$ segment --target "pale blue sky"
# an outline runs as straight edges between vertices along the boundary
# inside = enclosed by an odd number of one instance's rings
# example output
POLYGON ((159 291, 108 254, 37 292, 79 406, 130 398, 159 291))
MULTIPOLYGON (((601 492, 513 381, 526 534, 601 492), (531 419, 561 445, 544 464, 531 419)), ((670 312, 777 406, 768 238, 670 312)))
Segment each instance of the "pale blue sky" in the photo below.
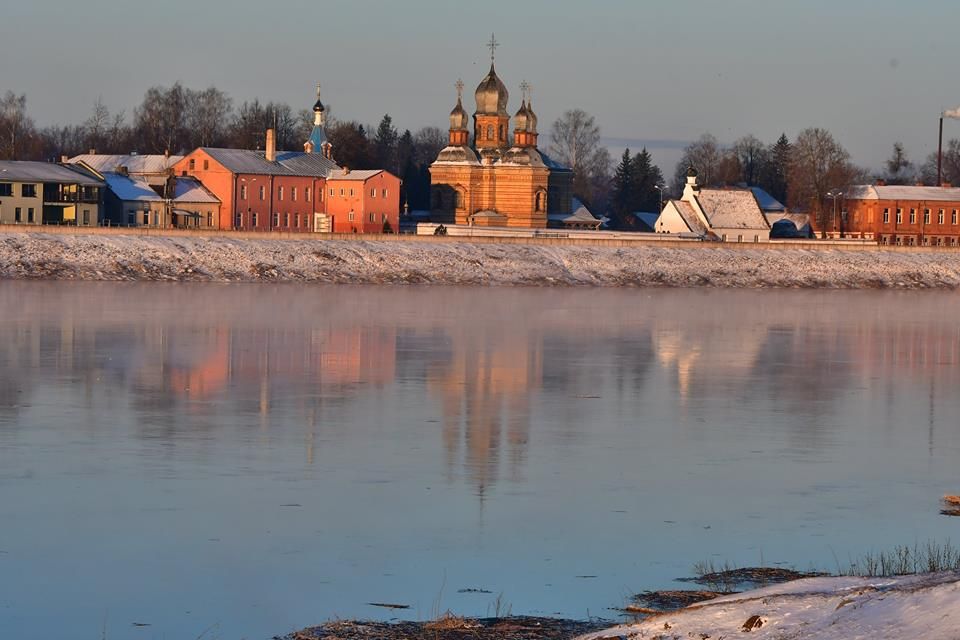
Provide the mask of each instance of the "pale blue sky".
MULTIPOLYGON (((596 116, 605 137, 647 142, 667 174, 677 154, 648 141, 687 141, 708 130, 727 143, 748 132, 770 142, 783 130, 791 137, 808 125, 831 129, 859 163, 878 168, 895 140, 903 141, 915 162, 934 150, 939 110, 960 104, 955 57, 956 24, 960 24, 960 2, 944 0, 794 0, 594 1, 548 0, 464 2, 280 0, 260 3, 220 0, 169 0, 150 2, 110 0, 11 0, 0 25, 0 89, 27 93, 31 112, 39 124, 82 122, 99 94, 111 109, 131 112, 149 86, 179 81, 194 88, 216 85, 239 102, 256 97, 309 108, 318 79, 337 116, 375 124, 388 111, 402 129, 445 124, 455 98, 453 82, 462 76, 470 95, 488 67, 487 39, 493 30, 498 38, 497 69, 511 91, 510 111, 517 109, 520 80, 532 82, 542 132, 564 109, 580 107, 596 116)), ((946 135, 960 137, 960 120, 947 123, 946 135)))

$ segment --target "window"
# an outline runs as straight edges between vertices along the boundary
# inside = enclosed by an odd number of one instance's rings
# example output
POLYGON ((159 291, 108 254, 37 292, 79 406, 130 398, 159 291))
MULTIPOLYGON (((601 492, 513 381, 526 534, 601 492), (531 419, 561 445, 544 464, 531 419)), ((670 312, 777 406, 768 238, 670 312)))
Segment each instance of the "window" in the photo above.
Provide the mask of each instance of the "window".
POLYGON ((240 199, 245 200, 247 199, 247 185, 243 184, 240 188, 240 199))
POLYGON ((902 208, 897 208, 896 213, 896 224, 902 224, 903 220, 903 212, 902 208))
POLYGON ((30 223, 34 223, 35 221, 35 209, 31 207, 32 208, 28 208, 27 218, 27 222, 30 223))
POLYGON ((189 161, 189 170, 191 170, 191 171, 195 169, 195 159, 192 159, 192 157, 189 161))
POLYGON ((722 234, 721 237, 721 241, 726 242, 727 240, 727 236, 726 234, 722 234))
POLYGON ((500 124, 498 128, 499 135, 499 139, 503 139, 505 137, 504 132, 504 125, 500 124))
POLYGON ((340 195, 342 198, 345 194, 345 192, 344 188, 340 188, 340 195))
POLYGON ((957 225, 958 223, 958 211, 959 210, 956 209, 952 210, 951 223, 953 225, 957 225))
POLYGON ((293 186, 295 187, 291 187, 291 201, 296 202, 297 200, 297 187, 293 186))
POLYGON ((371 188, 370 193, 370 197, 372 198, 376 198, 376 188, 371 188))
POLYGON ((295 226, 296 228, 300 228, 301 224, 300 225, 301 219, 300 215, 299 213, 295 215, 295 226))
POLYGON ((890 222, 890 213, 889 208, 884 208, 883 213, 883 223, 886 224, 890 222))
POLYGON ((22 211, 21 207, 16 207, 15 210, 14 222, 19 223, 22 221, 22 211))
POLYGON ((0 183, 0 197, 12 197, 13 193, 13 188, 12 190, 13 185, 10 183, 0 183))
POLYGON ((386 199, 388 195, 388 190, 384 188, 383 190, 382 188, 382 198, 386 199))
POLYGON ((759 235, 755 235, 754 238, 754 243, 759 243, 759 235))
POLYGON ((463 192, 458 189, 455 192, 455 205, 458 210, 464 208, 463 196, 463 192))
POLYGON ((742 243, 743 241, 743 237, 742 235, 738 235, 737 240, 738 243, 742 243))
POLYGON ((371 223, 375 223, 376 221, 376 214, 372 212, 370 212, 369 215, 369 220, 371 223))
POLYGON ((352 197, 354 196, 354 190, 355 189, 351 188, 349 190, 349 196, 352 197))
POLYGON ((926 224, 930 224, 931 220, 931 212, 929 208, 925 208, 927 209, 924 209, 924 214, 923 223, 926 224))
POLYGON ((540 212, 544 211, 544 194, 542 191, 536 193, 535 198, 535 211, 540 212))
POLYGON ((242 227, 243 223, 243 214, 239 212, 235 214, 235 227, 239 228, 242 227))
POLYGON ((150 217, 149 219, 150 212, 145 210, 142 214, 142 224, 145 226, 149 226, 150 222, 150 217))
POLYGON ((311 189, 312 188, 308 187, 304 189, 304 198, 306 202, 311 202, 311 189))
POLYGON ((203 168, 204 170, 208 170, 209 168, 209 160, 205 159, 203 161, 203 168))
POLYGON ((207 210, 206 215, 206 224, 209 228, 213 226, 212 217, 212 212, 207 210))
POLYGON ((254 211, 251 215, 251 225, 255 228, 258 224, 258 213, 254 211))
POLYGON ((273 227, 278 227, 279 225, 279 213, 275 211, 272 215, 271 219, 271 223, 273 227))
POLYGON ((288 212, 284 214, 284 226, 289 228, 290 224, 290 215, 288 212))
POLYGON ((260 201, 264 201, 265 199, 265 186, 261 185, 259 188, 259 197, 260 201))
POLYGON ((348 214, 348 221, 354 221, 354 212, 351 210, 348 214))
POLYGON ((23 184, 21 187, 21 196, 26 198, 27 197, 33 198, 36 197, 36 184, 23 184))
POLYGON ((494 138, 494 126, 491 124, 487 126, 487 139, 489 140, 493 140, 494 138))
POLYGON ((330 188, 329 191, 329 196, 331 196, 331 197, 335 195, 335 190, 332 188, 330 188))
POLYGON ((943 209, 939 209, 938 214, 938 223, 939 225, 943 225, 945 220, 945 212, 943 209))
POLYGON ((388 221, 388 215, 385 213, 383 213, 382 216, 382 220, 385 225, 388 221))
POLYGON ((278 195, 278 200, 282 201, 284 197, 284 188, 283 186, 279 186, 277 191, 278 195))
POLYGON ((912 208, 910 210, 910 216, 909 220, 910 224, 915 224, 916 222, 916 209, 912 208))
POLYGON ((84 209, 82 215, 82 221, 83 225, 89 225, 90 223, 90 210, 86 209, 84 209))

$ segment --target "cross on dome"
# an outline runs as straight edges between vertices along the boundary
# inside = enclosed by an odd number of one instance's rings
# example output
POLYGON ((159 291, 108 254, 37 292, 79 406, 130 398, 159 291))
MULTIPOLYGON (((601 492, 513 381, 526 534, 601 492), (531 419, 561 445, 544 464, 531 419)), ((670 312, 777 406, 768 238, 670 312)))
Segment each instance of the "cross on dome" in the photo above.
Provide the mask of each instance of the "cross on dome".
POLYGON ((491 52, 491 62, 495 61, 494 60, 495 54, 495 50, 499 45, 495 38, 495 36, 492 32, 491 38, 487 46, 491 52))
POLYGON ((458 79, 455 84, 455 86, 457 90, 458 97, 458 101, 460 101, 462 97, 462 93, 464 86, 462 79, 458 79))
POLYGON ((520 87, 522 92, 522 97, 523 101, 526 101, 530 87, 530 84, 525 80, 520 83, 520 87))

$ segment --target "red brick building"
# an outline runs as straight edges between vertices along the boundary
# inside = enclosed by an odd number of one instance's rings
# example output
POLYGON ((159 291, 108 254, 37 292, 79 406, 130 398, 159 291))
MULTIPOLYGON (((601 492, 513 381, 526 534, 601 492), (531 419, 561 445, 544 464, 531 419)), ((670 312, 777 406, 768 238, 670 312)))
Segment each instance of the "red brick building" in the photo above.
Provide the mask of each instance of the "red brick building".
POLYGON ((960 246, 960 188, 892 185, 878 184, 852 186, 844 196, 844 205, 835 226, 847 237, 874 239, 878 244, 915 246, 960 246))
POLYGON ((210 148, 201 147, 186 155, 174 165, 174 175, 195 177, 221 201, 219 228, 256 231, 381 233, 398 231, 400 179, 383 170, 351 171, 339 167, 331 158, 329 144, 316 152, 308 141, 309 152, 275 151, 273 131, 268 131, 266 151, 210 148))

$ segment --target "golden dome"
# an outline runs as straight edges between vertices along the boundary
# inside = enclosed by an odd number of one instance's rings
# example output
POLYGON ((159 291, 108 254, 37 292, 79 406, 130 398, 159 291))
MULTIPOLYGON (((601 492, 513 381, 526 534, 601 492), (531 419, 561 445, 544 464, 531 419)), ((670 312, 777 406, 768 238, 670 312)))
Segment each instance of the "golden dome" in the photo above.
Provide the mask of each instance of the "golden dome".
POLYGON ((509 95, 506 87, 497 75, 493 63, 491 63, 490 71, 478 86, 475 92, 476 106, 476 115, 493 115, 508 116, 506 109, 509 95))
POLYGON ((460 98, 459 97, 456 105, 450 114, 450 130, 467 130, 468 126, 468 115, 464 109, 460 98))
POLYGON ((514 131, 529 131, 529 118, 530 114, 525 101, 522 101, 520 109, 517 112, 514 117, 514 131))

